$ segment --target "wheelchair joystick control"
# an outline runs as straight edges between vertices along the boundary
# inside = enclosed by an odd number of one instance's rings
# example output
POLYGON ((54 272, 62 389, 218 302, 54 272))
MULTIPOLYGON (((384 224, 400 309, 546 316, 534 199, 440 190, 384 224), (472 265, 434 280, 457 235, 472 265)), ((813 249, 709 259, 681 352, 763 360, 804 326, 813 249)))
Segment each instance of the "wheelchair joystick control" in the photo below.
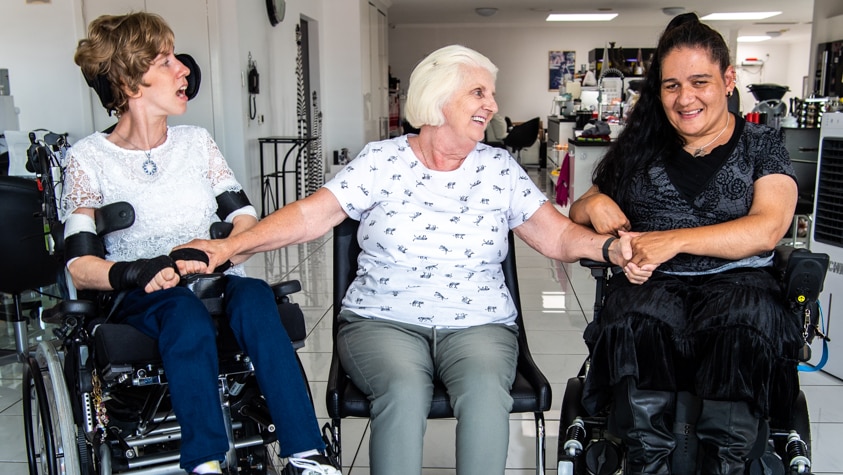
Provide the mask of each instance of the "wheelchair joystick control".
POLYGON ((796 431, 791 431, 788 437, 786 447, 786 451, 792 473, 804 474, 809 473, 811 465, 810 459, 808 457, 808 451, 806 443, 802 440, 796 431))
POLYGON ((567 439, 563 447, 564 451, 571 457, 576 457, 583 451, 586 434, 585 426, 582 418, 576 417, 568 428, 566 435, 567 439))

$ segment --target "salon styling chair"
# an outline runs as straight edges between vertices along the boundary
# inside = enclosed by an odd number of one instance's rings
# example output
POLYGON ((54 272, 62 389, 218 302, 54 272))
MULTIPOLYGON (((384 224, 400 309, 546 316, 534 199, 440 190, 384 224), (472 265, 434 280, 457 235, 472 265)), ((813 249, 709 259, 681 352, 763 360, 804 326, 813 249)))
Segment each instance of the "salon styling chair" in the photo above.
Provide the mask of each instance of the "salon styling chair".
MULTIPOLYGON (((330 430, 332 441, 330 448, 341 461, 341 419, 348 417, 369 417, 370 402, 365 394, 351 382, 340 362, 337 350, 338 315, 342 306, 342 300, 348 287, 356 276, 357 266, 357 257, 361 250, 357 240, 358 221, 349 218, 334 228, 333 239, 334 269, 333 324, 333 354, 328 379, 327 403, 331 424, 325 428, 330 430)), ((515 381, 511 390, 514 401, 511 413, 534 413, 536 428, 536 475, 542 475, 545 470, 545 438, 544 411, 549 410, 551 402, 551 389, 547 380, 533 360, 526 337, 517 281, 514 242, 514 235, 510 232, 508 253, 502 265, 507 285, 518 312, 517 320, 519 353, 515 381)), ((429 418, 433 419, 454 417, 446 389, 441 382, 435 380, 433 398, 429 418)))

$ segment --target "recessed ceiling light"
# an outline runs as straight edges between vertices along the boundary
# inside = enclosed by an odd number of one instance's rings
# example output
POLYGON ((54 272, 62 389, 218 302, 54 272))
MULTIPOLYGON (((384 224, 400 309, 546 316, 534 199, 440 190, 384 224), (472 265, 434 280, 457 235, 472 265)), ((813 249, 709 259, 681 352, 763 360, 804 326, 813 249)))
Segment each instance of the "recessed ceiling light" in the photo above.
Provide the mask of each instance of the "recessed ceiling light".
POLYGON ((598 13, 576 14, 560 14, 550 13, 546 19, 546 21, 599 21, 609 21, 615 18, 619 14, 615 13, 598 13))
POLYGON ((701 20, 759 20, 769 18, 781 14, 781 11, 775 12, 739 12, 717 13, 713 13, 702 17, 701 20))
POLYGON ((745 43, 758 42, 765 41, 771 39, 771 36, 765 35, 760 35, 756 36, 739 36, 736 41, 740 43, 745 43))

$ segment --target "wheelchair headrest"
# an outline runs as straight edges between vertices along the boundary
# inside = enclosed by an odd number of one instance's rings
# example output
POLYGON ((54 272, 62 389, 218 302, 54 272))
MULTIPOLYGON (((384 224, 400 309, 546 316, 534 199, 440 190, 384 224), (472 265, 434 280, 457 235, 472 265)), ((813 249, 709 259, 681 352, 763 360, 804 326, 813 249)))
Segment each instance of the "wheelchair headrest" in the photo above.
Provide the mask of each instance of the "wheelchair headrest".
MULTIPOLYGON (((114 97, 111 84, 105 75, 99 75, 93 78, 85 77, 87 83, 97 94, 103 107, 111 114, 114 109, 113 105, 114 97)), ((187 78, 188 83, 186 93, 188 100, 192 99, 197 95, 201 81, 201 71, 197 63, 189 54, 176 54, 176 58, 186 66, 191 71, 187 78)))

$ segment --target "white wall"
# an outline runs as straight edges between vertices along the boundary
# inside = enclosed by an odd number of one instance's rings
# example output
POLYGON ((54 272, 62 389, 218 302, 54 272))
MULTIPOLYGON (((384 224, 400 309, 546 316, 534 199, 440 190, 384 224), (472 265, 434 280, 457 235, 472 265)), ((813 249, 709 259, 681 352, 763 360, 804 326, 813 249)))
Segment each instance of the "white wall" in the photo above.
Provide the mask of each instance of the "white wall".
POLYGON ((88 134, 90 130, 90 110, 87 93, 88 88, 73 61, 73 56, 80 31, 85 31, 78 2, 73 0, 54 0, 49 4, 27 4, 23 1, 4 1, 2 9, 4 19, 0 34, 0 68, 9 69, 10 90, 19 111, 19 122, 21 130, 27 131, 39 128, 44 128, 58 132, 69 132, 72 138, 78 138, 88 134))
MULTIPOLYGON (((311 51, 314 56, 311 87, 319 93, 319 102, 324 114, 322 136, 324 153, 329 157, 332 150, 347 146, 353 154, 363 148, 363 103, 361 81, 360 9, 368 3, 360 0, 287 0, 285 20, 274 28, 268 22, 263 0, 207 0, 207 18, 198 15, 181 1, 166 2, 166 9, 159 0, 110 0, 107 4, 114 14, 140 9, 160 13, 174 25, 188 17, 197 22, 207 22, 209 64, 199 64, 204 75, 200 95, 212 95, 215 139, 254 203, 259 204, 260 191, 257 137, 277 135, 296 135, 296 56, 295 27, 303 16, 311 21, 311 51), (257 113, 265 118, 263 122, 249 121, 247 94, 240 75, 245 74, 250 51, 261 75, 261 92, 257 97, 257 113)), ((70 134, 71 143, 95 130, 92 111, 101 109, 97 99, 91 102, 92 95, 73 59, 76 43, 86 35, 86 23, 82 16, 87 1, 100 4, 100 0, 54 0, 49 4, 27 4, 22 0, 3 0, 4 27, 0 30, 0 67, 9 69, 10 88, 18 108, 21 130, 44 128, 70 134)), ((179 36, 177 31, 176 46, 198 39, 179 36)))
POLYGON ((735 57, 738 84, 743 113, 751 111, 756 101, 752 94, 748 91, 747 86, 751 84, 771 83, 788 86, 790 90, 782 99, 789 108, 789 99, 793 97, 800 98, 804 97, 802 91, 803 79, 809 72, 809 59, 810 41, 806 40, 801 42, 788 44, 780 43, 739 43, 735 57), (745 66, 741 64, 748 58, 757 58, 763 61, 763 66, 745 66))
MULTIPOLYGON (((631 28, 551 26, 535 27, 456 25, 425 27, 398 25, 390 30, 389 55, 393 75, 398 77, 406 89, 411 71, 425 55, 437 48, 449 44, 461 44, 477 50, 490 58, 500 68, 496 85, 498 102, 501 112, 517 122, 537 116, 544 118, 551 112, 551 101, 556 92, 548 92, 548 50, 576 51, 576 65, 588 64, 588 52, 593 49, 602 49, 607 41, 614 41, 616 46, 626 49, 642 47, 655 47, 661 31, 648 28, 631 28)), ((771 61, 764 67, 763 80, 768 82, 788 85, 793 92, 801 95, 802 76, 807 74, 807 43, 790 46, 785 44, 767 49, 762 45, 757 55, 763 56, 769 53, 771 61)), ((740 91, 745 111, 751 110, 754 100, 743 83, 740 91)), ((737 58, 755 55, 741 45, 735 53, 737 58)), ((733 44, 731 32, 721 32, 728 43, 733 44)), ((755 77, 746 75, 755 82, 755 77)))

